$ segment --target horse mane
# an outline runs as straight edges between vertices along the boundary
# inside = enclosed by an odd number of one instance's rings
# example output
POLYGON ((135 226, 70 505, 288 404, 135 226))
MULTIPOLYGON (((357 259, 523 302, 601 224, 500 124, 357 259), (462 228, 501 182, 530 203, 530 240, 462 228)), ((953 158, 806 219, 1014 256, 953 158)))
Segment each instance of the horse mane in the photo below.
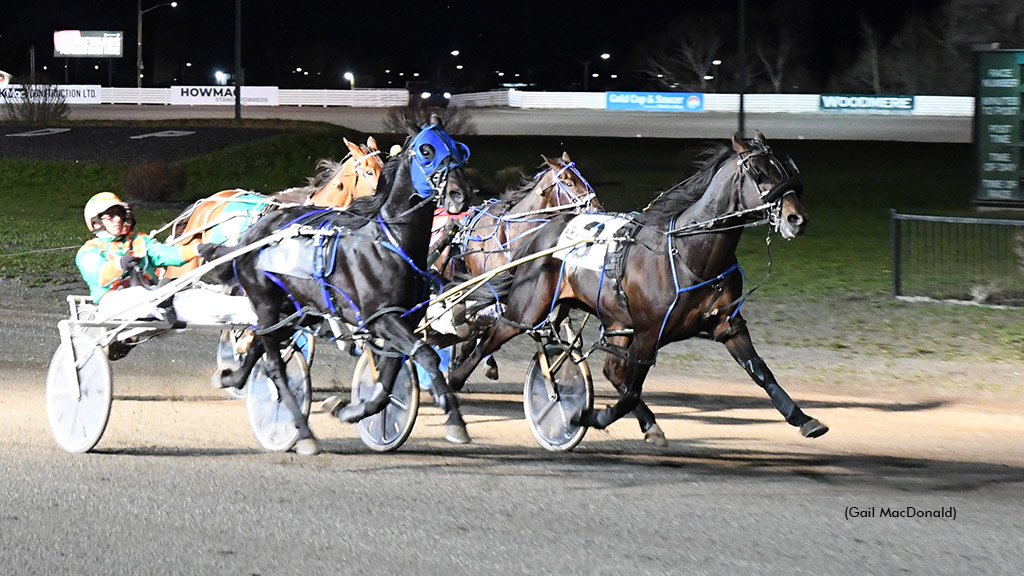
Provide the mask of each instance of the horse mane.
MULTIPOLYGON (((501 195, 500 200, 507 203, 510 207, 514 205, 531 193, 536 185, 546 172, 542 170, 532 177, 529 177, 521 173, 520 183, 514 185, 510 185, 501 195)), ((548 165, 542 162, 537 168, 542 168, 548 165)))
POLYGON ((706 158, 694 174, 661 194, 637 217, 638 222, 651 226, 666 225, 670 220, 697 202, 706 192, 713 177, 726 161, 731 158, 734 152, 730 147, 720 144, 710 144, 700 155, 706 158))
POLYGON ((309 183, 308 188, 314 189, 319 189, 336 176, 344 162, 337 162, 326 158, 319 160, 316 166, 316 171, 314 175, 308 179, 309 183))
POLYGON ((330 220, 337 225, 346 225, 352 227, 360 225, 376 216, 390 197, 397 173, 405 159, 404 155, 397 155, 388 159, 383 168, 376 193, 354 199, 345 210, 336 211, 338 215, 330 220))

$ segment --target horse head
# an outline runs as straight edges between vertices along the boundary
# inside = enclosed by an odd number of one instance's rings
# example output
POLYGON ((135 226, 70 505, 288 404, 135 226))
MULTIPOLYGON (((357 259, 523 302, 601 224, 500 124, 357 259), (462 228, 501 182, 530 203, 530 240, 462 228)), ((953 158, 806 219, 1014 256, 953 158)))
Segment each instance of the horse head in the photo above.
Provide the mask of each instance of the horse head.
POLYGON ((536 194, 544 199, 542 208, 557 206, 575 207, 587 211, 603 211, 603 207, 597 199, 594 190, 582 176, 566 151, 560 159, 551 159, 542 155, 543 160, 548 167, 541 179, 536 190, 536 194))
POLYGON ((310 197, 307 204, 345 208, 356 198, 373 195, 376 191, 384 165, 375 139, 371 135, 365 145, 357 145, 343 138, 350 153, 340 165, 327 161, 321 161, 319 165, 323 174, 314 178, 313 187, 320 186, 310 197), (325 184, 319 185, 326 177, 330 178, 325 184))
POLYGON ((412 182, 417 194, 424 198, 437 197, 439 203, 450 213, 454 214, 463 212, 468 208, 472 198, 473 191, 461 166, 469 159, 470 153, 469 149, 465 144, 456 141, 444 131, 440 117, 434 114, 429 125, 424 127, 415 134, 410 131, 411 143, 405 147, 411 161, 412 182))
POLYGON ((773 153, 766 143, 763 133, 755 130, 755 136, 750 142, 745 142, 735 133, 732 138, 733 150, 737 153, 741 182, 740 186, 741 202, 747 208, 762 207, 766 208, 770 225, 786 239, 790 240, 804 233, 809 219, 806 211, 800 199, 803 189, 798 177, 800 172, 792 160, 780 161, 773 153))

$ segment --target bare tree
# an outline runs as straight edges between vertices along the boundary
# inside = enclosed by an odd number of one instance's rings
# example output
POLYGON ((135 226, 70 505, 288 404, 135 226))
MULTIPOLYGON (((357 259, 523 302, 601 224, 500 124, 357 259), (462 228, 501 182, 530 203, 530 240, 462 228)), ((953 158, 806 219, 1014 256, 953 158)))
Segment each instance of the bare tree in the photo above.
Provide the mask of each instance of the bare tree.
POLYGON ((690 17, 670 28, 657 45, 644 60, 641 73, 657 87, 670 90, 681 91, 689 90, 703 92, 713 91, 716 66, 713 62, 722 59, 725 55, 723 25, 722 20, 705 16, 690 17))
POLYGON ((767 39, 760 39, 755 45, 755 53, 760 64, 760 69, 768 78, 774 93, 779 93, 783 92, 784 83, 790 60, 795 48, 795 43, 792 32, 788 28, 779 30, 777 42, 774 46, 769 44, 767 39))

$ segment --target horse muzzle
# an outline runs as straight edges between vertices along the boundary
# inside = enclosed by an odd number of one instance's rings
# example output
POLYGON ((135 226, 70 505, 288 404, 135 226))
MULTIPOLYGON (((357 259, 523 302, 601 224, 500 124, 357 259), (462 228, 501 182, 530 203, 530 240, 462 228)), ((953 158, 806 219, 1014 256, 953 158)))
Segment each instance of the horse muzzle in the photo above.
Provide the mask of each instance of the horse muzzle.
POLYGON ((445 208, 449 213, 456 214, 463 212, 468 209, 472 197, 472 193, 461 188, 447 189, 445 195, 445 208))

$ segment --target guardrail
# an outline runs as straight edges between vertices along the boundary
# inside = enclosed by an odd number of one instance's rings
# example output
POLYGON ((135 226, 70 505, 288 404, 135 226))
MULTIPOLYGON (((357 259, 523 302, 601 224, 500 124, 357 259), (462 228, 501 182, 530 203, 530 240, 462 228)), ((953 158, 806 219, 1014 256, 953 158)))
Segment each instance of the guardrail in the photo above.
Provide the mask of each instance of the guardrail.
POLYGON ((891 211, 892 284, 894 297, 901 300, 918 301, 939 301, 997 306, 1024 307, 1024 220, 949 217, 903 214, 891 211))
MULTIPOLYGON (((606 109, 606 95, 602 92, 534 92, 514 90, 501 90, 479 93, 456 94, 452 96, 451 105, 462 107, 496 107, 566 109, 606 109)), ((746 94, 744 98, 744 110, 751 113, 797 113, 802 114, 827 113, 840 113, 821 110, 819 94, 746 94)), ((948 116, 973 117, 975 104, 973 97, 916 96, 910 115, 927 116, 948 116)), ((703 95, 703 110, 707 112, 737 113, 739 109, 740 94, 725 94, 709 93, 703 95)), ((845 113, 872 113, 868 111, 852 110, 845 113)))
MULTIPOLYGON (((752 113, 839 114, 894 114, 918 116, 974 117, 975 99, 971 97, 791 94, 746 94, 743 101, 745 111, 752 113), (829 101, 842 102, 838 107, 829 101)), ((233 104, 233 87, 214 86, 209 87, 135 88, 102 87, 97 85, 55 85, 50 88, 68 93, 68 103, 193 105, 214 104, 233 104)), ((562 92, 539 92, 510 89, 478 93, 454 94, 449 102, 452 107, 505 107, 531 109, 583 109, 602 110, 611 108, 612 96, 644 99, 650 93, 562 92)), ((257 95, 247 105, 268 105, 329 107, 334 106, 365 108, 405 106, 409 103, 409 93, 403 89, 310 90, 281 89, 274 87, 243 87, 242 97, 247 97, 247 90, 257 95)), ((737 113, 740 106, 740 94, 683 94, 687 99, 687 112, 737 113)), ((23 88, 13 85, 0 91, 1 100, 21 98, 23 88)), ((658 93, 657 97, 678 97, 678 93, 658 93)))

